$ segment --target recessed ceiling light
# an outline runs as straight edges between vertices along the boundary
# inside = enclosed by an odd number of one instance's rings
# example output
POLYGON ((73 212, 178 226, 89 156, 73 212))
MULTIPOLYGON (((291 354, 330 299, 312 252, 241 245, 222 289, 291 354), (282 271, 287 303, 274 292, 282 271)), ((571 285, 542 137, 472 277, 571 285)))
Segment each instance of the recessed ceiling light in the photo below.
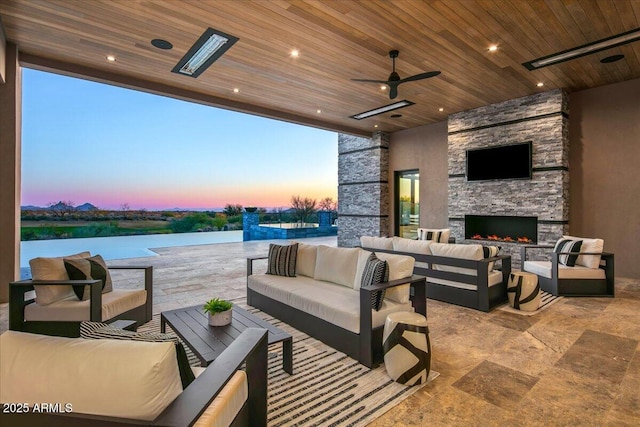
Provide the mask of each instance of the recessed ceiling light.
POLYGON ((441 107, 437 110, 440 112, 443 112, 444 110, 445 109, 441 107))
POLYGON ((154 39, 150 42, 154 47, 165 50, 169 50, 173 48, 173 46, 169 41, 161 39, 154 39))
POLYGON ((374 128, 378 128, 378 125, 376 124, 375 123, 374 128))
POLYGON ((618 54, 610 56, 604 58, 599 61, 602 63, 612 63, 620 60, 624 58, 624 55, 622 54, 618 54))
POLYGON ((107 61, 112 62, 116 62, 116 60, 117 60, 115 56, 111 55, 107 55, 106 58, 107 61))
POLYGON ((380 88, 380 90, 386 90, 387 88, 387 86, 385 85, 381 85, 380 88))
POLYGON ((489 45, 488 51, 493 52, 497 51, 498 47, 497 45, 491 45, 490 47, 489 45))
POLYGON ((233 44, 239 40, 238 38, 209 27, 200 37, 189 50, 172 70, 172 72, 196 78, 206 70, 209 66, 226 52, 233 44))
POLYGON ((539 82, 535 85, 538 87, 543 87, 544 85, 544 83, 543 82, 539 82))
POLYGON ((316 112, 317 114, 321 114, 322 112, 322 110, 321 109, 317 109, 316 112))
POLYGON ((296 49, 292 49, 290 53, 290 55, 292 58, 296 58, 299 57, 299 51, 296 49))
POLYGON ((238 88, 234 88, 233 91, 235 93, 239 93, 240 91, 240 89, 238 88))
POLYGON ((523 63, 524 66, 531 71, 540 68, 580 57, 601 51, 607 49, 640 40, 640 27, 633 30, 583 45, 554 54, 523 63))
POLYGON ((394 110, 409 106, 415 104, 412 102, 407 100, 403 100, 398 102, 367 111, 351 116, 350 117, 357 120, 361 120, 369 117, 377 115, 394 110))

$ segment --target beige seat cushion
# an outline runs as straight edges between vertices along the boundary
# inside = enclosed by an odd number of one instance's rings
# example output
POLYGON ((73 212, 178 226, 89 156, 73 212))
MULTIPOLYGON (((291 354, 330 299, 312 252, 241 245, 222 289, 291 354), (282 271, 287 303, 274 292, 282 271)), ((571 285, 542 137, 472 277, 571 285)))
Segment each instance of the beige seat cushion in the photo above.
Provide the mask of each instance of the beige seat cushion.
POLYGON ((153 420, 182 392, 182 387, 176 357, 175 345, 171 342, 145 342, 110 340, 90 340, 47 336, 13 331, 6 331, 0 338, 0 401, 27 403, 57 402, 72 403, 72 412, 144 420, 153 420))
MULTIPOLYGON (((70 280, 64 265, 63 258, 74 259, 87 258, 92 255, 87 251, 76 254, 60 257, 39 257, 30 260, 29 263, 33 280, 70 280)), ((36 295, 36 302, 41 305, 46 305, 75 295, 71 286, 45 285, 39 285, 34 287, 36 295)))
MULTIPOLYGON (((606 278, 604 270, 599 268, 589 268, 577 265, 573 267, 558 265, 558 279, 604 279, 606 278)), ((529 272, 544 277, 551 279, 552 277, 552 263, 549 261, 525 261, 523 267, 523 271, 529 272)))
POLYGON ((370 248, 375 249, 389 250, 393 250, 392 238, 385 237, 369 236, 361 236, 360 241, 362 247, 370 248))
MULTIPOLYGON (((433 283, 440 284, 463 289, 476 290, 477 286, 473 284, 452 281, 443 279, 435 278, 430 278, 426 279, 429 283, 433 283)), ((498 271, 491 271, 488 276, 488 283, 489 287, 497 285, 501 283, 503 278, 502 272, 498 271)))
MULTIPOLYGON (((270 298, 288 305, 340 327, 355 333, 359 333, 360 301, 360 293, 354 289, 301 276, 293 278, 261 274, 249 276, 247 286, 251 289, 270 298)), ((372 327, 378 327, 383 326, 388 313, 399 311, 414 311, 410 303, 401 304, 385 299, 379 312, 372 309, 372 327)))
POLYGON ((325 281, 348 287, 352 290, 355 278, 358 260, 359 248, 339 248, 320 245, 317 248, 316 266, 313 278, 317 280, 325 281))
POLYGON ((317 252, 317 245, 311 245, 303 243, 295 242, 299 244, 298 245, 296 267, 296 275, 301 275, 309 277, 313 277, 315 273, 316 262, 317 252))
POLYGON ((248 397, 248 385, 246 373, 243 371, 237 371, 201 415, 195 423, 193 427, 228 427, 242 408, 248 397))
POLYGON ((432 240, 415 240, 397 237, 394 237, 392 241, 394 251, 431 255, 430 245, 432 244, 432 240))
MULTIPOLYGON (((25 321, 77 321, 90 320, 90 300, 79 301, 73 292, 70 297, 60 300, 48 305, 41 305, 37 303, 26 305, 24 312, 25 321)), ((111 319, 116 316, 146 303, 147 295, 146 290, 115 290, 108 293, 102 294, 102 320, 105 321, 111 319)))
MULTIPOLYGON (((472 260, 480 260, 484 258, 482 246, 478 244, 455 244, 433 243, 430 247, 432 254, 435 256, 472 260)), ((474 269, 457 267, 442 265, 433 265, 434 270, 454 272, 457 273, 471 275, 476 275, 476 270, 474 269)))

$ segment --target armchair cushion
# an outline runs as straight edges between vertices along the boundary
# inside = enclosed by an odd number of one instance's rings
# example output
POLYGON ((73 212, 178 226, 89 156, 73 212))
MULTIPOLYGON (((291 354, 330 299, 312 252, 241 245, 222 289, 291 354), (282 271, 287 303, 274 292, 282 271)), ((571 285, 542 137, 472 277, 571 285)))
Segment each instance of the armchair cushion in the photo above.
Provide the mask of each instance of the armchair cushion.
MULTIPOLYGON (((47 305, 33 304, 27 304, 24 309, 24 320, 29 321, 90 321, 90 300, 79 301, 73 291, 71 294, 66 298, 47 305)), ((147 294, 146 290, 117 290, 102 295, 102 319, 111 319, 134 308, 145 305, 147 298, 147 294)))
POLYGON ((578 258, 578 254, 581 250, 583 240, 576 240, 561 238, 556 244, 553 250, 556 253, 561 253, 558 257, 558 262, 563 265, 570 267, 574 267, 578 258))
MULTIPOLYGON (((597 239, 568 236, 563 236, 563 239, 579 240, 583 241, 580 252, 587 253, 594 253, 599 254, 603 252, 604 248, 604 243, 603 239, 597 239)), ((576 264, 591 268, 598 268, 600 264, 601 255, 579 255, 577 259, 576 264)))
MULTIPOLYGON (((40 257, 32 259, 29 262, 33 280, 69 280, 68 274, 65 268, 63 259, 73 259, 86 258, 92 255, 87 251, 76 254, 60 257, 40 257)), ((36 297, 36 303, 40 305, 47 305, 74 295, 73 290, 71 286, 58 286, 38 285, 34 286, 36 297)))
POLYGON ((298 247, 296 265, 296 274, 297 274, 309 277, 313 277, 315 272, 317 251, 317 246, 302 243, 298 243, 298 247))
MULTIPOLYGON (((605 270, 600 268, 590 268, 577 265, 574 267, 569 267, 561 265, 558 265, 558 279, 606 279, 605 270)), ((523 265, 523 271, 533 273, 539 276, 551 279, 552 277, 552 263, 549 261, 525 261, 523 265)))
POLYGON ((448 241, 450 234, 450 228, 442 229, 436 229, 418 228, 418 240, 428 240, 436 242, 444 243, 448 243, 448 241))
MULTIPOLYGON (((104 260, 99 254, 95 256, 86 258, 67 258, 63 259, 64 266, 70 280, 83 280, 94 279, 102 281, 102 293, 112 292, 113 288, 111 277, 109 273, 108 268, 104 260)), ((79 300, 88 300, 90 296, 90 286, 72 286, 74 292, 79 300)))
POLYGON ((244 371, 237 371, 221 391, 195 422, 194 427, 228 426, 231 425, 234 419, 248 398, 248 389, 247 376, 244 371))
POLYGON ((73 412, 145 420, 153 420, 182 392, 174 345, 168 342, 155 343, 107 340, 89 340, 32 334, 8 330, 0 336, 0 373, 2 380, 0 391, 0 402, 21 402, 33 404, 43 402, 71 402, 73 412))

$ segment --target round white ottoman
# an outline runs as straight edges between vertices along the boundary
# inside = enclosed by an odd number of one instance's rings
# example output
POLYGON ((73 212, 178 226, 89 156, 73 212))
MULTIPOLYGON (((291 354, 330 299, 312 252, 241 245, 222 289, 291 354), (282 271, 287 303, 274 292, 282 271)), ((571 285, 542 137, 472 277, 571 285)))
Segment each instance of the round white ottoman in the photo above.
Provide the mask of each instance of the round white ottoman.
POLYGON ((525 272, 516 272, 518 271, 510 273, 507 289, 509 303, 511 307, 524 311, 536 311, 540 305, 540 289, 537 275, 525 272))
POLYGON ((406 312, 398 312, 387 315, 383 333, 383 346, 385 367, 389 376, 396 382, 407 385, 426 383, 430 370, 431 353, 427 322, 424 316, 416 313, 406 312))

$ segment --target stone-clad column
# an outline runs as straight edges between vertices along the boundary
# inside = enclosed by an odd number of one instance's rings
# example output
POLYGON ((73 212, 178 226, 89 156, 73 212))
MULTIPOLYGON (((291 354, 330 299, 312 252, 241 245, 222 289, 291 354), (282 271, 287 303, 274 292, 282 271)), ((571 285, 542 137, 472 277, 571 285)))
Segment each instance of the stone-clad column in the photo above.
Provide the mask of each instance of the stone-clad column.
POLYGON ((351 247, 359 245, 360 236, 365 235, 376 236, 387 235, 389 228, 389 200, 388 161, 389 135, 381 132, 375 132, 371 139, 343 134, 338 135, 338 246, 345 247, 351 247))

